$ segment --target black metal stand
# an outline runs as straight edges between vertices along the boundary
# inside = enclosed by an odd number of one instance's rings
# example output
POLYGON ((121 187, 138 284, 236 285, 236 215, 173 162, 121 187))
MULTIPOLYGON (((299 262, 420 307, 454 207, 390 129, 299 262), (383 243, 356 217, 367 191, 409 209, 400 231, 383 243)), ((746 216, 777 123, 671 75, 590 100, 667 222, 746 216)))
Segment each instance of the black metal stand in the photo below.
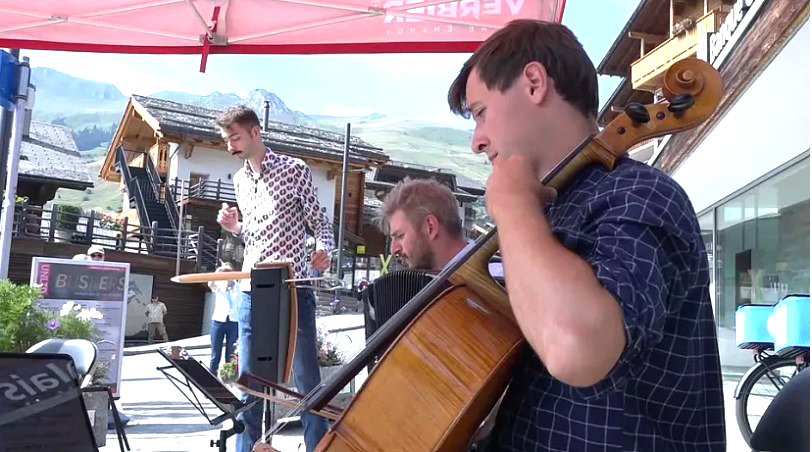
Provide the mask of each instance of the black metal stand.
POLYGON ((233 428, 221 430, 219 440, 210 440, 210 447, 218 447, 218 452, 226 452, 226 441, 229 437, 244 431, 245 427, 242 421, 236 420, 239 414, 251 408, 258 400, 245 404, 236 398, 209 370, 193 359, 173 359, 159 348, 157 352, 168 360, 172 365, 157 368, 206 419, 212 425, 218 425, 227 420, 232 420, 233 428), (195 392, 194 387, 222 411, 221 415, 211 418, 195 392), (168 369, 174 369, 181 374, 181 378, 167 372, 168 369))
POLYGON ((218 447, 218 452, 226 452, 226 443, 228 438, 233 435, 244 432, 245 427, 242 422, 235 419, 233 423, 233 428, 226 430, 220 430, 220 440, 210 440, 210 447, 218 447))

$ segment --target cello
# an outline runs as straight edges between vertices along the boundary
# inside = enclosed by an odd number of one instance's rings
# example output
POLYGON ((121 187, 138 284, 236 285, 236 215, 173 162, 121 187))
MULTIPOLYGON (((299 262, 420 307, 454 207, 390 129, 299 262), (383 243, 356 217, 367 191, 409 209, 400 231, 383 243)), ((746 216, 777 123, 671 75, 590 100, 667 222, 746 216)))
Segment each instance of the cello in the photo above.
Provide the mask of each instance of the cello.
MULTIPOLYGON (((497 230, 493 228, 464 253, 458 256, 431 282, 369 339, 366 347, 315 392, 304 397, 302 403, 305 409, 316 411, 322 408, 375 356, 385 351, 361 388, 315 449, 323 452, 411 451, 459 451, 465 449, 478 427, 507 387, 513 369, 527 344, 515 320, 507 294, 489 275, 486 264, 499 248, 497 230)), ((541 183, 561 191, 573 175, 588 165, 601 164, 611 171, 617 159, 626 155, 628 149, 644 140, 693 128, 707 119, 719 105, 723 93, 720 74, 706 62, 694 58, 677 61, 664 73, 662 89, 666 102, 645 105, 633 103, 599 133, 588 137, 549 173, 541 183)))

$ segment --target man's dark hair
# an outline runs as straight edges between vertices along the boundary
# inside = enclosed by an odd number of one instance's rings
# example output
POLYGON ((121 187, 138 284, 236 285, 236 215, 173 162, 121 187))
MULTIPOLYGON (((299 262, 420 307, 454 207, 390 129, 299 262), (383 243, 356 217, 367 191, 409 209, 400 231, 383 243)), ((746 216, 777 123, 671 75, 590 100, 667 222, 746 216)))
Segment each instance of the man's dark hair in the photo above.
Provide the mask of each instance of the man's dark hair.
POLYGON ((466 96, 466 84, 472 69, 476 68, 479 76, 489 90, 497 89, 503 93, 512 86, 527 65, 533 61, 544 65, 549 77, 553 79, 556 91, 566 100, 586 116, 596 118, 598 111, 598 93, 597 76, 595 68, 576 36, 565 25, 535 20, 522 19, 512 21, 489 37, 464 64, 459 74, 451 85, 448 94, 448 102, 452 112, 469 119, 471 113, 467 105, 466 96))
POLYGON ((222 128, 228 128, 235 124, 237 124, 249 130, 255 126, 259 127, 260 123, 257 114, 249 107, 242 105, 238 105, 230 108, 216 117, 216 124, 222 128))

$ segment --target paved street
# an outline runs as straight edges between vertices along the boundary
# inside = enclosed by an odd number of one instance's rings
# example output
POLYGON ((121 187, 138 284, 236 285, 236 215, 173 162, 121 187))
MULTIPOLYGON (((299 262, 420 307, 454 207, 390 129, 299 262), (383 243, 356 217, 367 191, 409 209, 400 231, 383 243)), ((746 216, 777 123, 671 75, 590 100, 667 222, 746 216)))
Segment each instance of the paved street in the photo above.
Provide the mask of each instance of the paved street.
MULTIPOLYGON (((219 439, 219 430, 233 427, 231 421, 226 421, 219 425, 212 425, 156 367, 169 365, 168 361, 154 351, 155 345, 127 349, 123 363, 121 397, 116 406, 131 419, 124 430, 132 452, 157 452, 218 451, 217 447, 212 447, 210 441, 219 439)), ((272 446, 283 452, 296 452, 303 441, 300 424, 296 423, 289 426, 274 436, 272 446)), ((337 344, 345 355, 349 356, 364 345, 364 331, 358 329, 328 334, 327 339, 337 344)), ((319 317, 317 324, 327 330, 350 328, 363 325, 363 315, 355 314, 319 317)), ((190 355, 207 366, 210 355, 208 335, 171 343, 187 348, 190 355)), ((120 450, 115 430, 108 430, 106 446, 100 448, 100 452, 116 452, 120 450)), ((212 403, 202 403, 212 419, 221 413, 212 403)), ((227 451, 235 451, 235 439, 232 435, 227 442, 227 451)), ((178 375, 176 371, 170 370, 173 375, 178 375)))
MULTIPOLYGON (((158 452, 217 451, 217 447, 211 447, 210 442, 219 438, 219 430, 232 427, 230 420, 214 427, 196 410, 182 394, 156 367, 168 365, 168 362, 148 347, 129 348, 124 359, 121 398, 118 402, 119 409, 127 414, 131 419, 125 430, 132 452, 158 452)), ((739 433, 735 418, 732 393, 737 381, 727 377, 725 381, 728 452, 744 452, 748 450, 739 433)), ((304 451, 300 425, 295 423, 274 436, 272 446, 283 452, 304 451)), ((364 345, 364 333, 362 329, 329 334, 327 339, 338 344, 346 356, 353 354, 364 345)), ((327 330, 347 328, 363 325, 363 315, 354 314, 319 317, 318 324, 327 330)), ((204 336, 174 343, 192 349, 188 351, 194 358, 207 364, 210 356, 208 336, 204 336)), ((119 447, 115 430, 108 430, 107 445, 101 448, 101 452, 118 452, 119 447)), ((212 418, 221 413, 210 403, 204 403, 212 418)), ((233 436, 227 443, 227 451, 235 451, 233 436)), ((356 381, 358 385, 364 379, 361 375, 356 381)))

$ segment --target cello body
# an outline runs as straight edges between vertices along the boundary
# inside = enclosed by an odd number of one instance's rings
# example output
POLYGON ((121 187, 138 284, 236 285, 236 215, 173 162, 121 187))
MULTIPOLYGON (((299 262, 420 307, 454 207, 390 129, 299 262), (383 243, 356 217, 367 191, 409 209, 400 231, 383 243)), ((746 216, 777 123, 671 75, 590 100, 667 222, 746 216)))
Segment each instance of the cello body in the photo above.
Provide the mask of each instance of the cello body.
POLYGON ((353 401, 353 405, 380 405, 379 409, 348 409, 322 441, 318 450, 343 451, 463 451, 484 418, 501 395, 510 377, 509 373, 524 344, 523 336, 514 322, 489 307, 488 303, 465 286, 449 289, 438 302, 422 312, 386 353, 373 372, 375 376, 366 382, 353 401), (367 434, 374 425, 375 435, 367 434), (410 372, 401 372, 403 367, 408 367, 410 372))
MULTIPOLYGON (((498 237, 494 229, 477 241, 473 250, 456 259, 439 275, 451 285, 439 293, 433 293, 438 285, 429 285, 406 305, 410 312, 398 319, 404 325, 393 334, 397 335, 354 398, 315 449, 322 452, 425 451, 462 451, 505 390, 517 362, 527 345, 513 314, 507 294, 490 276, 487 269, 488 260, 498 249, 498 237)), ((713 112, 721 100, 722 84, 718 72, 705 62, 695 59, 685 59, 673 64, 664 75, 663 92, 668 102, 643 106, 639 104, 614 120, 598 135, 587 138, 545 178, 542 184, 561 190, 573 175, 588 165, 598 163, 612 169, 616 160, 624 155, 631 146, 643 140, 695 127, 713 112)), ((320 404, 346 382, 335 382, 314 405, 320 404)))

